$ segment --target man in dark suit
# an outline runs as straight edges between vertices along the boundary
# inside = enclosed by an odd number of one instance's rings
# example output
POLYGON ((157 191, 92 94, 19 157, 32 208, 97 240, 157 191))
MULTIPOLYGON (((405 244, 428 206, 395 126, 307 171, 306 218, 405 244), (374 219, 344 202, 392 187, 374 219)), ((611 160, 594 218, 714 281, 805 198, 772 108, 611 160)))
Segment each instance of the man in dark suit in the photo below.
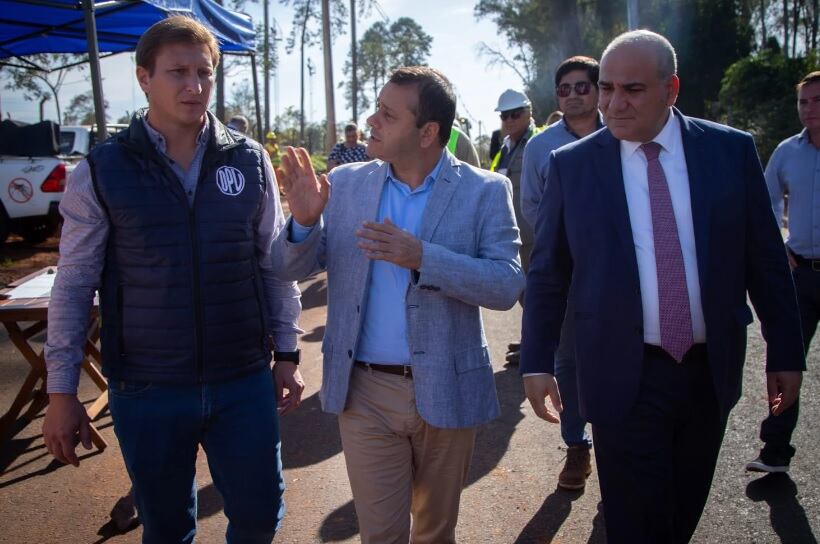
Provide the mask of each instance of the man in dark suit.
POLYGON ((521 371, 528 399, 539 416, 554 423, 559 418, 544 402, 548 396, 555 411, 561 412, 560 396, 554 377, 554 356, 568 299, 577 331, 575 346, 581 413, 592 425, 609 542, 687 543, 695 530, 707 498, 728 415, 739 398, 746 343, 746 326, 754 320, 745 298, 748 293, 762 323, 768 348, 766 372, 772 412, 779 415, 795 401, 805 367, 796 299, 783 243, 770 207, 759 160, 751 136, 731 128, 685 116, 673 108, 679 89, 674 48, 663 36, 645 30, 626 33, 612 41, 602 55, 599 85, 600 105, 607 127, 552 154, 545 195, 539 210, 524 307, 521 371))

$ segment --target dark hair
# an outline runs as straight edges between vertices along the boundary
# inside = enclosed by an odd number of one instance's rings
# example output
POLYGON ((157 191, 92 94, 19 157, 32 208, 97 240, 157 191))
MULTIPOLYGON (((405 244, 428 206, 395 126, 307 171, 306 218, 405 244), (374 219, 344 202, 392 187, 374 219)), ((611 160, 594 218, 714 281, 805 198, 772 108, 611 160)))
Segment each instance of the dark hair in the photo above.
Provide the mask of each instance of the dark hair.
POLYGON ((358 127, 356 123, 350 123, 346 124, 344 128, 344 132, 346 133, 354 131, 358 132, 358 127))
POLYGON ((820 71, 813 71, 802 78, 800 82, 796 86, 796 90, 798 91, 805 85, 813 83, 820 82, 820 71))
POLYGON ((219 45, 213 33, 201 23, 191 17, 183 15, 175 15, 162 20, 151 26, 139 39, 135 52, 137 65, 147 69, 153 75, 156 56, 162 46, 171 43, 187 43, 208 46, 214 69, 218 66, 220 58, 219 45))
POLYGON ((389 82, 400 86, 414 84, 418 87, 418 104, 417 109, 414 113, 416 117, 416 126, 420 128, 427 122, 436 122, 439 126, 439 141, 442 146, 447 146, 456 112, 456 99, 454 91, 450 82, 440 71, 426 66, 412 66, 410 67, 400 67, 391 73, 389 82))
POLYGON ((555 87, 559 85, 561 80, 567 73, 578 70, 586 71, 591 83, 597 87, 599 76, 599 63, 594 58, 583 56, 574 56, 565 60, 559 65, 555 74, 555 87))

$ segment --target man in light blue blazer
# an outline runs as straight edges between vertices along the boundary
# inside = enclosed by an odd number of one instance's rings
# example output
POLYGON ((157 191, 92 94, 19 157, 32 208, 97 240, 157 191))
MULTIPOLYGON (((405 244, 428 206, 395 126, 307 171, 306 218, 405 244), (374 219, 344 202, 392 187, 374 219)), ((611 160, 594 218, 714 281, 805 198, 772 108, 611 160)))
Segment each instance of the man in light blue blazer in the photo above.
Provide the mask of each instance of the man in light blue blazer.
POLYGON ((426 67, 405 67, 394 72, 380 94, 376 112, 367 121, 371 131, 367 152, 379 160, 336 167, 329 177, 316 178, 305 150, 288 148, 279 175, 293 215, 276 255, 280 277, 298 280, 325 268, 328 273, 328 316, 323 348, 324 357, 321 399, 324 411, 339 414, 340 431, 363 543, 409 542, 418 543, 454 543, 460 496, 466 478, 478 426, 498 416, 499 410, 492 370, 479 308, 511 309, 525 285, 518 255, 520 240, 513 210, 511 185, 507 178, 463 164, 445 150, 457 106, 451 84, 441 73, 426 67))

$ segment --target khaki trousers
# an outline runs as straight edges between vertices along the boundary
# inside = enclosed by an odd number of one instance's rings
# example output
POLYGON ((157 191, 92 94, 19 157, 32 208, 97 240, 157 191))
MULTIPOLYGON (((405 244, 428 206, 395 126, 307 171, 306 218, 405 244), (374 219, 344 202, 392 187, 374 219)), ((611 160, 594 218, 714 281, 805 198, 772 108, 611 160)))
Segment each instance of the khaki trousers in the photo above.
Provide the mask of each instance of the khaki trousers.
POLYGON ((396 375, 354 367, 345 411, 339 417, 340 433, 363 544, 439 544, 454 543, 461 491, 465 483, 475 441, 476 428, 450 429, 435 428, 424 421, 416 410, 413 379, 396 375))

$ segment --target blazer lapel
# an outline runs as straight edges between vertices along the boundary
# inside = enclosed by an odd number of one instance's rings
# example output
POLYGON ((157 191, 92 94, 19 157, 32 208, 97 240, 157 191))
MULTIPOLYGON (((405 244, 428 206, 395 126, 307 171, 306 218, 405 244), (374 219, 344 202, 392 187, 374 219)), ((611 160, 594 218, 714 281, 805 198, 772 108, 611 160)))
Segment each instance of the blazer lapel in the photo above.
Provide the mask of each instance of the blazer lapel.
POLYGON ((430 241, 434 232, 444 213, 447 209, 461 178, 458 168, 460 162, 448 151, 443 165, 435 182, 422 217, 419 238, 425 241, 430 241))
MULTIPOLYGON (((600 153, 594 155, 593 159, 597 176, 605 193, 610 216, 613 220, 616 233, 625 250, 626 254, 632 256, 632 261, 636 262, 634 244, 624 183, 622 166, 620 154, 620 142, 607 130, 603 130, 596 138, 596 142, 600 147, 600 153)), ((634 268, 637 274, 637 263, 634 268)))
POLYGON ((363 252, 355 245, 358 240, 355 233, 365 221, 375 221, 377 217, 382 194, 387 177, 388 167, 386 163, 382 163, 380 167, 369 174, 360 182, 357 200, 349 204, 356 210, 350 214, 354 223, 350 225, 352 245, 350 257, 348 263, 348 276, 353 283, 350 287, 359 293, 357 300, 364 302, 364 296, 365 288, 369 282, 372 261, 364 256, 363 252))
POLYGON ((680 119, 683 146, 689 181, 693 225, 694 229, 699 278, 702 292, 705 288, 705 281, 708 268, 708 250, 710 221, 712 204, 711 197, 713 189, 709 187, 709 173, 705 167, 709 164, 713 164, 713 160, 710 156, 712 152, 706 146, 702 138, 704 131, 674 107, 673 112, 680 119))

